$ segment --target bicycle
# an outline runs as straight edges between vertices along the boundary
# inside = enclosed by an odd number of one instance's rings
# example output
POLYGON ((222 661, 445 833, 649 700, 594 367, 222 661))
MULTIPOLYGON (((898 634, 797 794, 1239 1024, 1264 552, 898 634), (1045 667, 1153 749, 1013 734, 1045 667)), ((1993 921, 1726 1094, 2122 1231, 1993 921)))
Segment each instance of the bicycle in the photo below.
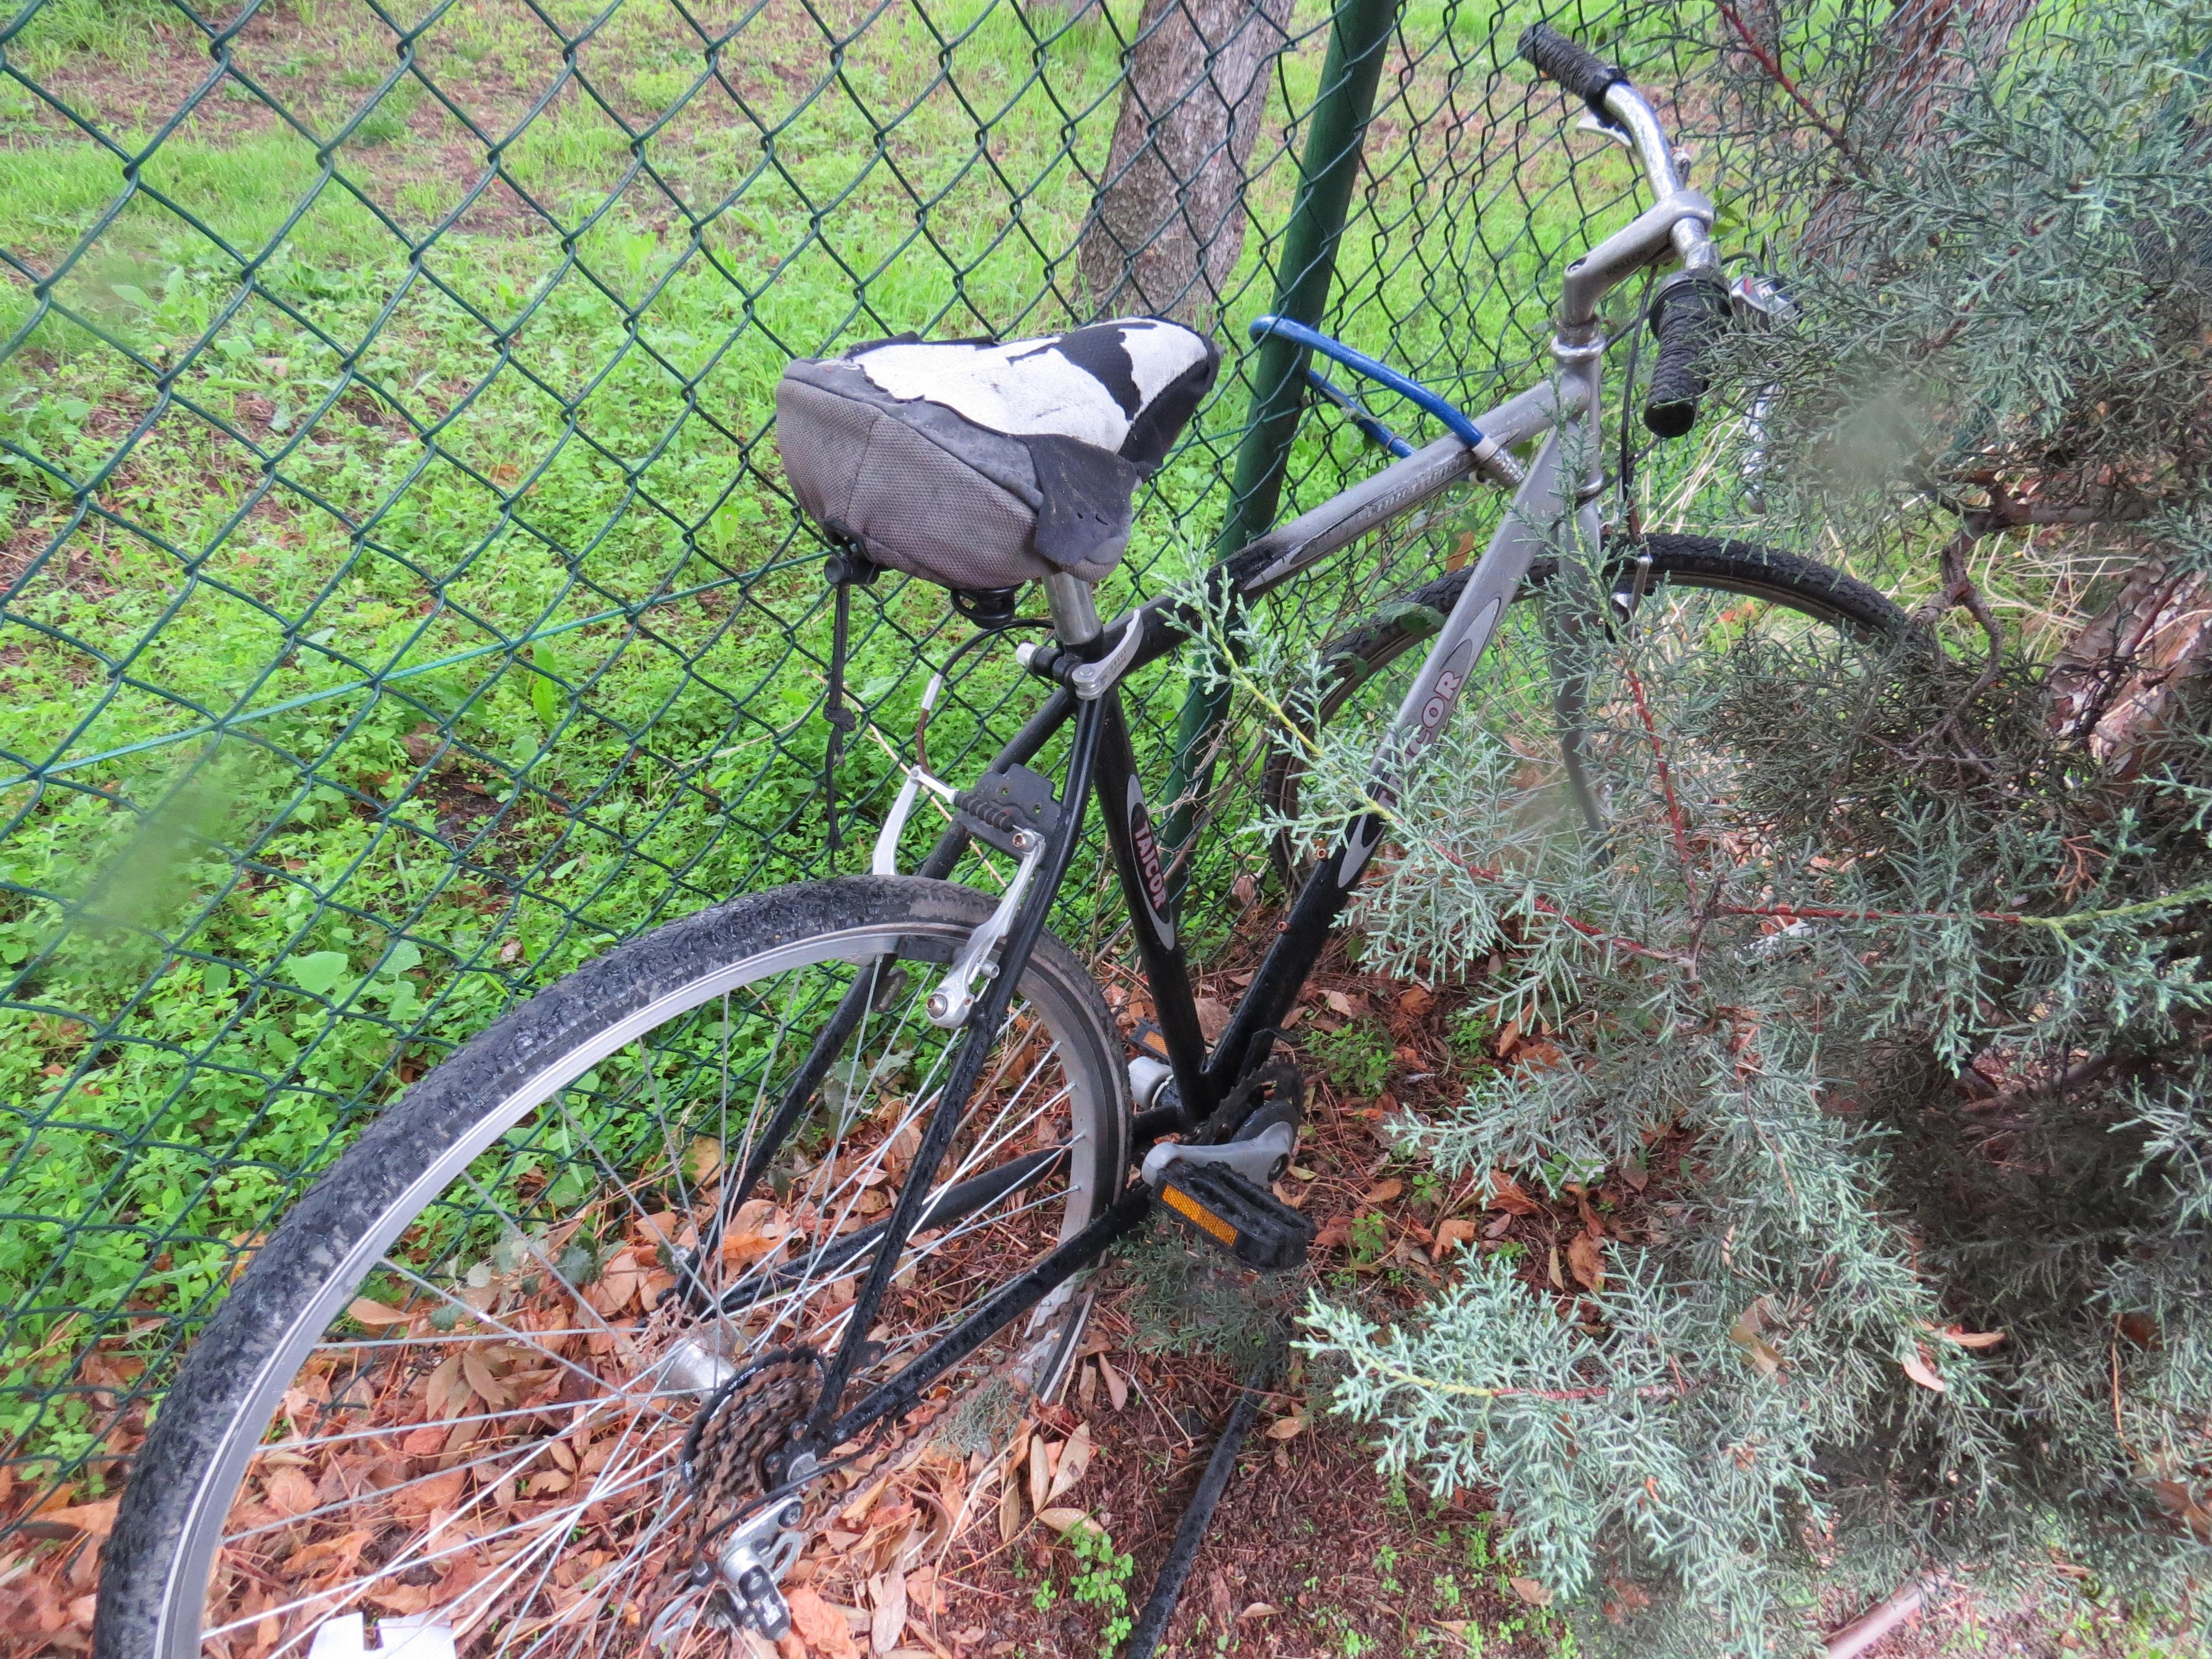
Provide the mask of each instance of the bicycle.
MULTIPOLYGON (((1065 556, 1041 571, 1052 635, 1016 653, 1048 694, 976 785, 958 790, 910 764, 871 872, 744 896, 623 944, 509 1013, 429 1072, 341 1158, 262 1245, 189 1357, 143 1449, 106 1551, 95 1638, 102 1659, 362 1652, 364 1607, 380 1616, 384 1652, 678 1650, 788 1629, 785 1580, 841 1471, 874 1467, 963 1425, 981 1444, 1065 1379, 1090 1312, 1089 1270, 1159 1206, 1246 1267, 1297 1266, 1314 1230, 1270 1189, 1295 1146, 1304 1092, 1282 1028, 1339 915, 1385 841, 1395 781, 1470 699, 1485 653, 1542 646, 1569 607, 1564 544, 1601 545, 1602 297, 1643 270, 1672 262, 1647 313, 1659 343, 1645 422, 1663 437, 1695 423, 1704 349, 1732 313, 1705 198, 1686 188, 1654 111, 1619 70, 1540 25, 1521 51, 1635 153, 1655 204, 1566 269, 1549 380, 1473 418, 1386 366, 1291 321, 1259 323, 1413 401, 1445 429, 1417 450, 1351 404, 1396 459, 1221 562, 1201 584, 1102 623, 1092 583, 1119 556, 1135 482, 1173 441, 1216 359, 1143 319, 1010 347, 884 342, 789 377, 819 392, 874 351, 886 383, 963 363, 1003 401, 1109 346, 1129 373, 1118 471, 1059 434, 997 431, 1023 452, 955 432, 978 466, 1031 470, 1027 535, 1065 556), (1278 862, 1302 879, 1224 1031, 1206 1042, 1119 689, 1127 676, 1355 544, 1387 575, 1467 481, 1512 493, 1480 561, 1413 587, 1337 641, 1291 722, 1306 735, 1355 723, 1376 735, 1368 794, 1320 848, 1285 832, 1278 862), (1133 1055, 1087 969, 1045 926, 1097 800, 1160 1039, 1133 1055), (896 873, 900 833, 925 788, 956 814, 915 875, 896 873), (946 879, 979 845, 1015 862, 997 899, 946 879), (1065 733, 1057 781, 1028 765, 1065 733)), ((1614 544, 1595 626, 1696 648, 1721 629, 1881 646, 1903 626, 1887 599, 1818 564, 1738 544, 1650 536, 1614 544)), ((884 497, 865 532, 832 523, 851 563, 906 560, 988 622, 1012 616, 1006 587, 972 580, 996 528, 1022 523, 1019 478, 946 502, 884 497), (940 553, 917 558, 901 526, 939 509, 940 553)), ((1605 821, 1589 774, 1610 694, 1587 674, 1500 676, 1485 715, 1588 834, 1605 821)), ((1312 750, 1291 742, 1267 765, 1267 799, 1295 819, 1312 750)), ((885 392, 863 423, 896 416, 902 443, 938 416, 885 392)), ((864 481, 838 474, 850 512, 864 481)))

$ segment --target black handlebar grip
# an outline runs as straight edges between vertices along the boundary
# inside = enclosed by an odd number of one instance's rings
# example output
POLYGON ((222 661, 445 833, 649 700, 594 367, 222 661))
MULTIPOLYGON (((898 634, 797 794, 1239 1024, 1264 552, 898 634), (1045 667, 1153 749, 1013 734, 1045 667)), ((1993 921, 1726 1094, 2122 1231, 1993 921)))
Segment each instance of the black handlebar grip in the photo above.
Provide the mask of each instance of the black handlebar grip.
POLYGON ((1685 273, 1662 288, 1653 303, 1650 323, 1658 341, 1656 361, 1643 415, 1648 429, 1662 439, 1686 434, 1697 422, 1699 401, 1709 386, 1703 361, 1711 344, 1729 327, 1731 308, 1727 282, 1717 271, 1698 270, 1685 273))
POLYGON ((1533 23, 1523 32, 1518 44, 1518 53, 1540 73, 1584 100, 1601 118, 1607 118, 1603 101, 1608 88, 1628 79, 1620 70, 1543 23, 1533 23))

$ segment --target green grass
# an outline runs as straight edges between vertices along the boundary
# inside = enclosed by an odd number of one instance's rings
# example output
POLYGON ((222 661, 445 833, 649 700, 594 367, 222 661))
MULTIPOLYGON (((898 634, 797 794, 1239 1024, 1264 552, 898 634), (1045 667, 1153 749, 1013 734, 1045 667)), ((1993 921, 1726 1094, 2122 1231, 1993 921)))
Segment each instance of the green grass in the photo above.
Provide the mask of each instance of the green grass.
MULTIPOLYGON (((464 0, 415 41, 411 70, 368 6, 302 0, 240 38, 233 79, 126 171, 209 70, 205 51, 137 0, 52 0, 9 48, 9 63, 112 139, 95 143, 12 80, 0 86, 0 241, 21 264, 0 300, 0 491, 12 588, 0 618, 0 961, 10 980, 0 1015, 0 1434, 69 1459, 105 1430, 96 1402, 46 1398, 72 1352, 135 1328, 155 1357, 220 1294, 240 1249, 408 1077, 526 992, 659 918, 823 868, 819 704, 829 629, 811 542, 794 536, 766 428, 786 357, 908 327, 955 335, 1053 327, 1078 304, 1072 250, 1111 134, 1119 45, 1097 16, 1040 46, 1006 0, 882 10, 848 43, 834 77, 822 31, 793 0, 767 6, 712 60, 672 8, 633 3, 579 49, 582 80, 553 96, 562 43, 523 7, 464 0), (484 153, 431 87, 501 142, 504 184, 471 200, 484 153)), ((1403 27, 1419 57, 1372 146, 1373 172, 1339 264, 1347 335, 1474 400, 1543 337, 1541 285, 1625 178, 1606 155, 1569 177, 1556 148, 1507 176, 1480 119, 1490 21, 1415 3, 1403 27)), ((1244 402, 1235 374, 1153 490, 1118 594, 1204 560, 1244 402)), ((1325 11, 1307 0, 1272 100, 1225 341, 1273 298, 1265 259, 1290 206, 1297 123, 1318 76, 1325 11)), ((926 653, 949 627, 940 594, 883 583, 859 605, 850 684, 886 733, 910 731, 926 653)), ((1003 653, 981 659, 932 725, 931 754, 947 770, 1030 702, 1003 653)), ((1308 502, 1374 462, 1343 429, 1308 426, 1286 500, 1308 502)), ((1182 681, 1164 666, 1133 689, 1155 778, 1182 681)), ((870 812, 887 799, 890 764, 866 736, 848 749, 842 787, 870 812)), ((1201 890, 1257 848, 1215 837, 1201 890)), ((1310 628, 1364 599, 1348 583, 1315 595, 1310 628)), ((1073 899, 1067 927, 1089 930, 1093 880, 1073 899)), ((597 14, 571 3, 548 13, 571 29, 597 14)), ((1226 923, 1201 913, 1188 931, 1204 946, 1226 923)))

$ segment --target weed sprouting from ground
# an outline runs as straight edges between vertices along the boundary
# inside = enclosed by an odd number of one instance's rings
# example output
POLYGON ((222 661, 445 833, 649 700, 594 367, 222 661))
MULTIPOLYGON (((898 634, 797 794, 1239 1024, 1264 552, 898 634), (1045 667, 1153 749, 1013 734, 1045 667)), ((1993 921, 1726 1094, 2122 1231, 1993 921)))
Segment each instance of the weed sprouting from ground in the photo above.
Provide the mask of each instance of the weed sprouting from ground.
POLYGON ((1303 1048, 1328 1082, 1353 1096, 1370 1097, 1381 1090, 1388 1078, 1393 1058, 1389 1035, 1373 1025, 1352 1021, 1333 1031, 1316 1030, 1304 1039, 1303 1048))

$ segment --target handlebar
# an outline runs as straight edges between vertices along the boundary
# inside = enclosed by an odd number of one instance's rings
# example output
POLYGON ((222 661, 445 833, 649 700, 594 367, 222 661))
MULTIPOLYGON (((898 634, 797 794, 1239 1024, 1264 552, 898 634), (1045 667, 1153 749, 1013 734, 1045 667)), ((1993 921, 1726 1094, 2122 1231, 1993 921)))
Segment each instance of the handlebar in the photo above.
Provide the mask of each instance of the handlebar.
MULTIPOLYGON (((1673 147, 1649 103, 1620 70, 1546 25, 1536 22, 1522 32, 1518 53, 1541 74, 1585 100, 1595 115, 1634 149, 1655 197, 1662 202, 1684 189, 1673 147)), ((1692 267, 1712 261, 1695 258, 1688 247, 1680 249, 1685 264, 1692 267)))
POLYGON ((1708 349, 1729 327, 1732 313, 1729 287, 1717 270, 1685 270, 1671 279, 1654 295, 1650 324, 1658 341, 1658 352, 1642 416, 1648 428, 1661 438, 1685 435, 1696 425, 1699 402, 1710 384, 1703 363, 1708 349))
POLYGON ((1541 22, 1530 24, 1520 38, 1517 52, 1541 74, 1583 100, 1601 119, 1607 118, 1606 94, 1614 84, 1626 84, 1628 79, 1620 70, 1541 22))
MULTIPOLYGON (((1660 346, 1644 417, 1648 428, 1661 437, 1681 436, 1693 427, 1707 381, 1701 362, 1707 349, 1728 325, 1731 313, 1729 290, 1701 220, 1686 215, 1675 220, 1668 234, 1682 270, 1661 288, 1651 307, 1650 323, 1660 346)), ((1596 117, 1627 141, 1639 160, 1655 198, 1662 205, 1686 193, 1674 149, 1654 111, 1619 68, 1541 22, 1526 28, 1518 43, 1519 54, 1543 75, 1586 102, 1596 117)))

